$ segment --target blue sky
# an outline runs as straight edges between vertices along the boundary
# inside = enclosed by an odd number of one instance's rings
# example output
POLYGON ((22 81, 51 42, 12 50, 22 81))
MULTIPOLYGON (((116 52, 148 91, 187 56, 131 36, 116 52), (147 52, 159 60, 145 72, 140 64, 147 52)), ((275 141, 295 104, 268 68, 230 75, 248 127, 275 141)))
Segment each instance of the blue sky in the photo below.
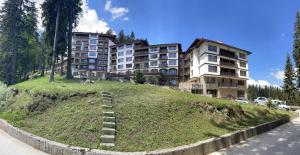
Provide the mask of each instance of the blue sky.
POLYGON ((281 77, 287 53, 292 51, 293 31, 296 11, 300 9, 300 0, 211 0, 207 1, 201 0, 88 0, 88 8, 96 10, 99 19, 106 22, 106 27, 112 28, 116 33, 123 29, 129 34, 133 30, 138 38, 147 38, 150 43, 170 43, 177 42, 182 44, 184 51, 188 47, 195 38, 200 37, 216 40, 248 50, 254 53, 250 56, 249 65, 250 78, 263 83, 267 82, 280 85, 282 81, 277 79, 281 77))

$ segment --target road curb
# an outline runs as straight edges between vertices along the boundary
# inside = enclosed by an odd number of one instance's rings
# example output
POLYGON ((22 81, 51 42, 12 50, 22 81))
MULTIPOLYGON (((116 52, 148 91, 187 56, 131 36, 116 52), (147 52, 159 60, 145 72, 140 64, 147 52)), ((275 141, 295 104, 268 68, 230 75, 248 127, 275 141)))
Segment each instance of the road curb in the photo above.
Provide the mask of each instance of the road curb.
POLYGON ((243 130, 236 131, 216 138, 209 139, 188 145, 181 146, 168 149, 165 149, 147 152, 120 152, 100 150, 84 148, 70 146, 65 144, 60 143, 48 140, 31 134, 18 128, 14 127, 4 120, 0 118, 0 128, 6 132, 13 137, 33 147, 38 150, 54 155, 202 155, 214 152, 238 143, 247 139, 273 129, 279 126, 288 122, 293 119, 298 117, 298 114, 295 114, 290 117, 284 117, 280 119, 267 123, 262 124, 257 126, 248 128, 243 130))

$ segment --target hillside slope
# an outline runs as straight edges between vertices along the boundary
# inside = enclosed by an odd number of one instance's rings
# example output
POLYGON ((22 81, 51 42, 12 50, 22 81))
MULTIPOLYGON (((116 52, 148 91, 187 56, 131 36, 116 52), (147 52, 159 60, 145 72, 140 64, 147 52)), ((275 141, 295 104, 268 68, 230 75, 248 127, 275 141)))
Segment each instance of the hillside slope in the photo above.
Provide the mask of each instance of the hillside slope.
POLYGON ((41 78, 35 80, 23 82, 12 87, 20 90, 20 94, 13 98, 11 104, 4 110, 0 113, 0 117, 6 119, 17 126, 36 135, 60 142, 83 147, 94 148, 100 148, 99 143, 99 138, 101 133, 102 111, 101 106, 102 102, 100 96, 100 91, 108 91, 112 93, 116 106, 114 110, 117 114, 117 134, 116 147, 110 148, 101 148, 122 151, 139 151, 152 150, 171 147, 188 144, 209 138, 219 136, 223 134, 276 119, 290 114, 287 112, 267 109, 266 107, 251 105, 243 105, 230 101, 203 97, 166 88, 161 88, 148 85, 142 85, 105 81, 99 81, 94 84, 84 85, 78 80, 65 81, 61 78, 56 78, 56 82, 49 84, 47 78, 41 78))

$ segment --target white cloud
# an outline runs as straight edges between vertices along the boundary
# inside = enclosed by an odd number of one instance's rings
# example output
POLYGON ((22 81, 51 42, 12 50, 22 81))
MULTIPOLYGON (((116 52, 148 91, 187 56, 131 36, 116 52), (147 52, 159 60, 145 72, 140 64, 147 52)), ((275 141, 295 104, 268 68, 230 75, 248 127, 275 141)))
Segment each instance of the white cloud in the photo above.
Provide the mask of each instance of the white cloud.
POLYGON ((126 15, 129 11, 129 9, 124 7, 116 7, 112 5, 112 1, 110 0, 106 0, 104 8, 105 10, 106 11, 110 13, 111 13, 112 17, 112 20, 117 20, 115 19, 121 18, 126 21, 130 19, 127 17, 126 16, 126 15))
POLYGON ((269 86, 276 87, 280 88, 280 86, 276 84, 272 84, 269 82, 265 80, 255 80, 251 78, 249 78, 248 83, 247 81, 248 85, 254 85, 264 87, 268 86, 269 88, 269 86))
POLYGON ((87 0, 83 0, 83 4, 82 8, 83 10, 81 18, 80 18, 78 27, 76 29, 77 31, 84 32, 101 32, 105 33, 106 31, 110 29, 110 28, 108 25, 108 23, 98 17, 96 10, 92 9, 91 10, 88 6, 88 2, 87 0))
POLYGON ((283 81, 284 77, 284 71, 280 70, 276 70, 278 71, 271 72, 271 75, 277 79, 278 80, 283 81))

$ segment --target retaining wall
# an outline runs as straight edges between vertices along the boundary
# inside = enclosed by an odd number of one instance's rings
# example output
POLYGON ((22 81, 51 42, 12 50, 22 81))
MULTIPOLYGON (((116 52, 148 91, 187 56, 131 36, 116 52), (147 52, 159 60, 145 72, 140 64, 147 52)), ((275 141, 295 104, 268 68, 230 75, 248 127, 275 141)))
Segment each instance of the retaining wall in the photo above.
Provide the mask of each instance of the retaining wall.
POLYGON ((8 123, 4 120, 0 119, 0 128, 6 132, 10 135, 27 144, 37 149, 50 154, 55 155, 202 155, 214 152, 221 149, 240 142, 249 138, 270 130, 288 122, 293 119, 299 116, 296 114, 290 117, 285 117, 272 122, 267 123, 263 124, 257 126, 227 134, 217 138, 213 138, 188 145, 181 146, 172 148, 148 152, 119 152, 100 150, 75 147, 60 143, 51 141, 31 134, 18 128, 14 127, 8 123))

